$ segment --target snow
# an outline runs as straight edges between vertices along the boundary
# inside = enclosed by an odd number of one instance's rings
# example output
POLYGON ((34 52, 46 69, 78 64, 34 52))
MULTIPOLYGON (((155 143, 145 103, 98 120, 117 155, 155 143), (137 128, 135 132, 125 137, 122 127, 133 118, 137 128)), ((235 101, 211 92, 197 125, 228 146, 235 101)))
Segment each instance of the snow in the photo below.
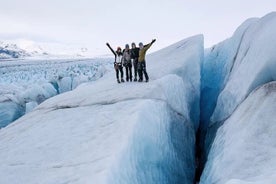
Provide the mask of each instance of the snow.
MULTIPOLYGON (((195 132, 198 126, 200 89, 200 63, 203 56, 203 37, 199 35, 179 42, 160 51, 147 56, 147 67, 150 79, 150 83, 127 83, 117 84, 113 70, 97 80, 92 82, 80 84, 76 89, 51 98, 45 101, 32 111, 8 126, 0 130, 0 183, 48 183, 78 183, 82 184, 89 183, 177 183, 181 182, 193 183, 195 167, 195 132)), ((69 77, 64 83, 70 83, 69 77)), ((31 109, 32 104, 28 104, 31 109)))
POLYGON ((275 183, 276 169, 276 146, 275 142, 276 138, 276 117, 275 113, 276 105, 276 81, 268 83, 254 91, 248 97, 234 112, 230 117, 219 129, 208 157, 208 161, 201 179, 201 184, 218 183, 218 184, 223 183, 231 184, 240 183, 251 184, 263 183, 270 184, 275 183))
POLYGON ((99 79, 112 68, 112 61, 109 59, 87 59, 83 60, 70 59, 62 60, 21 60, 0 62, 0 72, 1 76, 0 81, 0 95, 11 100, 10 102, 1 104, 4 101, 0 100, 0 114, 2 114, 2 118, 0 118, 0 128, 10 123, 21 116, 30 111, 45 100, 58 94, 72 90, 82 83, 99 79))

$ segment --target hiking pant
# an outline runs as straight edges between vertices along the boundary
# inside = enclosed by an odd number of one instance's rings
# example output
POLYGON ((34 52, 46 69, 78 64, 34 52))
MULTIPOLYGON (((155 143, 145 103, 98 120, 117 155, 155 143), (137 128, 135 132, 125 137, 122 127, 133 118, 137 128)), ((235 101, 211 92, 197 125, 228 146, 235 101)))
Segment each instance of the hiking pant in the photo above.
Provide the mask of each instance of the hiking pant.
POLYGON ((130 81, 128 80, 132 81, 132 65, 130 61, 129 64, 128 62, 125 66, 126 74, 126 81, 130 81))
POLYGON ((146 62, 144 61, 140 61, 142 62, 138 62, 138 68, 139 80, 143 81, 143 73, 145 75, 145 79, 148 80, 149 79, 146 69, 146 62))
POLYGON ((138 71, 137 68, 138 70, 138 58, 134 58, 136 59, 133 59, 134 73, 134 78, 137 79, 137 75, 138 71))
POLYGON ((114 63, 114 67, 116 72, 116 78, 119 79, 119 71, 121 75, 121 79, 123 79, 123 67, 121 65, 115 64, 114 63))

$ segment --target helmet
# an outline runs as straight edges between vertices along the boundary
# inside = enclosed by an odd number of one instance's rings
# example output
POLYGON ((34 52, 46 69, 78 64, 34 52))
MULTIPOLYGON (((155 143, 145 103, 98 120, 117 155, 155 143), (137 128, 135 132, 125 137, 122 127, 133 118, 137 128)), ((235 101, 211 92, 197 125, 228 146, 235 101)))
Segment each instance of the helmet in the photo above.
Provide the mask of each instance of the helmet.
POLYGON ((136 44, 134 42, 130 45, 133 47, 136 47, 136 44))
POLYGON ((126 43, 125 48, 129 48, 129 44, 127 44, 126 43))
POLYGON ((143 43, 141 41, 139 44, 139 47, 143 47, 143 43))
POLYGON ((117 47, 117 51, 119 51, 120 50, 121 52, 121 47, 117 47))

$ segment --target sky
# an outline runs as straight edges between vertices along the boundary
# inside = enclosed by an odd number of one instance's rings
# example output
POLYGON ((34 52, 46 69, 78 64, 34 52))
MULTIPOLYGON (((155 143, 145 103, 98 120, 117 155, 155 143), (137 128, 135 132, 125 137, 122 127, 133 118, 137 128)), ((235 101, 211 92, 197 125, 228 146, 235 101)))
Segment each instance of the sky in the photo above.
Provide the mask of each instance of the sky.
POLYGON ((0 13, 0 20, 1 24, 0 33, 0 40, 11 40, 15 39, 30 40, 35 42, 52 43, 56 43, 81 47, 87 47, 89 51, 96 55, 109 54, 109 51, 105 45, 107 41, 115 48, 118 46, 124 47, 126 43, 138 42, 149 43, 154 37, 157 41, 150 51, 155 51, 169 45, 188 37, 199 34, 204 34, 205 47, 207 48, 231 36, 238 26, 247 19, 253 17, 261 17, 271 12, 276 10, 276 0, 237 0, 226 1, 218 0, 118 0, 114 1, 108 0, 45 0, 1 0, 0 13))

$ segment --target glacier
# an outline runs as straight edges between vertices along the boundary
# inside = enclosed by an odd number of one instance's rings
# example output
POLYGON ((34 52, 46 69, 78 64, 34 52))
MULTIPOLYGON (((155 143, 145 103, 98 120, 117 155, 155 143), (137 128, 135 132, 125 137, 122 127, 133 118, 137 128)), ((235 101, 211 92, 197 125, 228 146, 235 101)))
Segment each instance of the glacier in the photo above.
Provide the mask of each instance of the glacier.
POLYGON ((7 125, 23 115, 31 111, 38 105, 47 99, 59 94, 75 89, 79 85, 86 82, 96 80, 100 78, 112 68, 112 62, 105 58, 101 59, 72 59, 70 60, 66 59, 43 60, 31 59, 12 61, 4 61, 0 62, 0 72, 1 76, 0 81, 0 93, 1 97, 0 102, 0 128, 7 126, 7 125))
MULTIPOLYGON (((270 181, 266 183, 271 183, 275 177, 273 177, 275 168, 272 168, 272 177, 266 180, 260 174, 254 173, 258 168, 257 166, 245 173, 237 174, 240 169, 245 170, 246 167, 242 165, 237 166, 237 163, 243 163, 239 158, 247 151, 240 148, 242 147, 237 147, 239 142, 231 137, 225 137, 219 134, 223 128, 225 135, 230 127, 224 129, 225 123, 231 124, 241 128, 241 125, 235 125, 240 118, 239 123, 259 122, 258 129, 265 125, 266 121, 273 122, 274 117, 271 109, 275 111, 275 106, 271 105, 265 110, 271 114, 261 115, 261 118, 252 119, 245 119, 245 116, 254 116, 259 111, 251 111, 247 114, 245 113, 235 118, 235 122, 228 123, 232 117, 244 104, 254 91, 264 85, 276 80, 276 70, 275 38, 274 34, 276 27, 276 13, 273 12, 263 17, 250 19, 244 22, 237 30, 232 37, 207 50, 202 68, 202 79, 201 90, 202 96, 201 100, 201 135, 200 139, 202 140, 200 147, 204 152, 201 157, 203 164, 206 162, 206 167, 204 167, 203 176, 200 183, 226 183, 245 182, 253 175, 261 177, 260 181, 270 181), (227 145, 227 149, 223 149, 223 141, 235 141, 231 145, 227 145), (229 173, 222 172, 222 167, 217 166, 221 163, 225 163, 223 170, 230 172, 229 173), (231 146, 234 151, 240 150, 240 157, 235 152, 232 156, 231 146), (218 143, 220 146, 220 152, 218 149, 218 143), (211 99, 211 104, 207 101, 211 99), (224 157, 229 151, 229 155, 224 157), (230 178, 230 173, 234 173, 230 178), (202 108, 206 105, 207 108, 202 108), (229 170, 225 169, 229 167, 229 170)), ((244 130, 237 128, 235 132, 231 132, 233 137, 242 137, 244 130)), ((247 143, 239 144, 246 147, 251 145, 251 141, 256 142, 253 137, 247 139, 247 143)), ((252 152, 252 154, 248 153, 247 157, 254 157, 257 152, 252 152)), ((257 95, 254 101, 258 102, 263 99, 257 95)), ((269 131, 259 132, 259 134, 269 135, 269 131)), ((263 165, 252 159, 252 163, 263 165)), ((270 148, 272 151, 275 145, 271 144, 270 148)), ((261 151, 260 156, 267 155, 261 151)), ((272 102, 276 103, 272 96, 272 102)), ((253 104, 258 108, 257 103, 253 104)), ((255 181, 252 178, 250 182, 255 181)))
POLYGON ((208 158, 208 161, 204 170, 200 183, 204 184, 217 183, 224 183, 228 184, 243 183, 262 184, 260 183, 273 184, 276 180, 276 146, 275 142, 276 138, 276 117, 275 113, 276 105, 276 81, 266 84, 253 91, 246 99, 234 112, 218 130, 208 158))
POLYGON ((150 83, 127 83, 117 84, 111 58, 102 59, 58 60, 32 60, 0 62, 0 94, 0 121, 5 119, 4 126, 0 131, 0 183, 43 183, 47 184, 66 183, 95 183, 100 184, 109 183, 116 184, 131 183, 135 184, 150 183, 246 184, 275 183, 276 177, 276 133, 276 118, 274 113, 276 108, 276 55, 275 49, 276 13, 272 12, 261 18, 249 18, 234 32, 233 36, 205 50, 203 35, 198 35, 188 38, 147 56, 147 68, 150 79, 150 83))
POLYGON ((22 117, 6 127, 0 130, 0 158, 4 161, 0 163, 1 183, 105 183, 193 183, 195 170, 195 133, 198 126, 199 117, 200 81, 200 64, 203 57, 203 36, 199 35, 181 41, 173 45, 148 56, 147 62, 150 79, 150 83, 126 83, 118 85, 113 71, 107 73, 96 81, 79 85, 76 89, 53 97, 43 102, 31 112, 22 117), (12 134, 17 136, 11 138, 12 134))

